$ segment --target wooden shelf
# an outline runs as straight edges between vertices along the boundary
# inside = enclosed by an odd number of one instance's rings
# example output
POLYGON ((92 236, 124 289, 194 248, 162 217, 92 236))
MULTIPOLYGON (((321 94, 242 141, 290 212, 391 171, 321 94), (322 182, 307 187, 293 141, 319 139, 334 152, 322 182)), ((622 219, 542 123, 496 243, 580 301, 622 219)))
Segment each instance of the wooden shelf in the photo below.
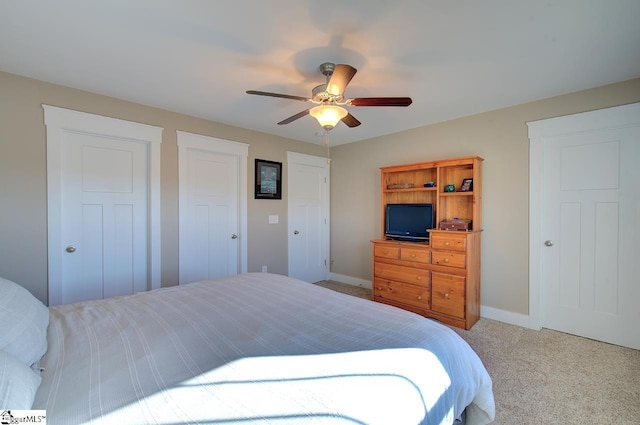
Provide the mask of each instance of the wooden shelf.
POLYGON ((448 197, 455 196, 474 196, 474 194, 472 191, 468 191, 466 192, 444 192, 440 193, 440 196, 448 197))
POLYGON ((386 205, 392 203, 433 203, 436 214, 436 227, 441 220, 456 218, 472 220, 474 230, 482 230, 481 201, 482 176, 481 169, 483 159, 475 156, 461 158, 391 166, 381 168, 381 236, 384 236, 384 230, 386 205), (444 192, 445 185, 452 184, 458 189, 464 179, 473 179, 473 191, 466 191, 444 192), (415 187, 391 189, 387 186, 394 185, 411 184, 415 187), (423 187, 426 182, 434 182, 436 187, 423 187))
POLYGON ((385 189, 382 191, 386 193, 401 192, 409 192, 430 191, 437 191, 437 187, 413 187, 415 188, 394 189, 385 189))

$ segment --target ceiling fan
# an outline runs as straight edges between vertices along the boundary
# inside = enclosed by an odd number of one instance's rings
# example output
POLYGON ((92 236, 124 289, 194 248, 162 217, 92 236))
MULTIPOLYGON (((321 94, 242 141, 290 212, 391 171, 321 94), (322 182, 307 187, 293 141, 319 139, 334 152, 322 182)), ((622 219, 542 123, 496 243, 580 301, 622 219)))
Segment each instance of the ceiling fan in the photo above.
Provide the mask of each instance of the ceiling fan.
POLYGON ((316 105, 300 112, 279 122, 278 125, 288 124, 307 115, 313 116, 326 131, 333 129, 340 120, 349 127, 357 127, 362 123, 357 119, 342 106, 362 106, 408 106, 412 103, 412 99, 408 97, 382 97, 344 98, 344 90, 357 72, 355 68, 349 65, 326 62, 320 65, 320 70, 326 78, 326 83, 313 88, 311 98, 268 92, 252 90, 245 91, 248 94, 266 96, 309 102, 316 105))

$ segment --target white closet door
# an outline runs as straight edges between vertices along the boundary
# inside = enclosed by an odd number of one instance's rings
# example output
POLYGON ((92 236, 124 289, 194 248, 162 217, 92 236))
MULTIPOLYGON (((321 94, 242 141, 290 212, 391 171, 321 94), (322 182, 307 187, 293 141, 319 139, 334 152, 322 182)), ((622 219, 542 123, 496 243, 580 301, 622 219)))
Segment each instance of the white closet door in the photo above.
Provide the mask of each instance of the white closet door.
POLYGON ((317 157, 289 152, 287 165, 288 179, 288 250, 289 276, 309 282, 316 282, 327 279, 329 270, 329 165, 326 158, 317 157))
POLYGON ((532 242, 540 252, 540 266, 542 326, 606 342, 640 349, 640 332, 636 329, 640 319, 640 310, 636 307, 640 299, 640 268, 636 251, 640 243, 640 168, 636 167, 640 159, 640 114, 636 115, 636 127, 618 123, 617 111, 623 116, 630 111, 628 107, 620 110, 610 109, 548 120, 546 129, 544 121, 535 123, 534 129, 541 134, 541 208, 539 233, 532 233, 532 242))
POLYGON ((248 145, 178 131, 179 159, 179 188, 180 198, 179 213, 180 217, 179 240, 180 285, 188 283, 236 274, 246 271, 246 191, 246 166, 248 145))
POLYGON ((148 253, 147 249, 148 231, 148 198, 147 175, 148 153, 146 144, 109 139, 102 136, 69 133, 62 150, 62 199, 62 237, 65 248, 62 266, 63 272, 62 303, 104 298, 148 290, 148 253))
POLYGON ((47 130, 48 216, 49 255, 49 304, 54 305, 134 293, 159 287, 159 147, 162 129, 155 127, 48 106, 44 106, 47 130))

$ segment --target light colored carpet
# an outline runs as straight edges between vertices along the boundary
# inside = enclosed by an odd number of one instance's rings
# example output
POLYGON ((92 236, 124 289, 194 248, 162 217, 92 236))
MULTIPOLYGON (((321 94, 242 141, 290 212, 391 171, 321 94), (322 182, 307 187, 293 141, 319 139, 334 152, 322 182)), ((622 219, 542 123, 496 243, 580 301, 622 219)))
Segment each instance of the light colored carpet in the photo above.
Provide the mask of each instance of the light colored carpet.
MULTIPOLYGON (((519 327, 488 319, 482 319, 469 331, 452 328, 474 348, 492 377, 496 408, 496 424, 550 425, 561 424, 590 425, 603 424, 640 424, 640 351, 625 348, 545 329, 538 331, 519 327)), ((370 300, 371 293, 369 289, 333 282, 320 282, 322 286, 370 300)))
POLYGON ((341 283, 333 281, 322 281, 315 284, 321 286, 331 289, 335 291, 344 293, 366 299, 371 299, 372 295, 371 289, 363 287, 341 283))

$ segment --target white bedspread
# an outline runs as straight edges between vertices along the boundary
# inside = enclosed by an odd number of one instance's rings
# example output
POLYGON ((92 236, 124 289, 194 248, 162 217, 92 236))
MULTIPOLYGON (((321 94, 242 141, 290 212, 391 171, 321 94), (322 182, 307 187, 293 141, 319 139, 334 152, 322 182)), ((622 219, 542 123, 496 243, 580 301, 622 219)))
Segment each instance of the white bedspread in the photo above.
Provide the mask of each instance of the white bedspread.
POLYGON ((253 273, 122 297, 52 307, 47 352, 41 362, 43 377, 33 408, 47 410, 48 424, 115 423, 123 424, 238 423, 450 424, 467 407, 467 424, 487 424, 495 417, 491 380, 477 355, 455 332, 435 322, 400 309, 345 295, 283 276, 261 273, 253 273))

